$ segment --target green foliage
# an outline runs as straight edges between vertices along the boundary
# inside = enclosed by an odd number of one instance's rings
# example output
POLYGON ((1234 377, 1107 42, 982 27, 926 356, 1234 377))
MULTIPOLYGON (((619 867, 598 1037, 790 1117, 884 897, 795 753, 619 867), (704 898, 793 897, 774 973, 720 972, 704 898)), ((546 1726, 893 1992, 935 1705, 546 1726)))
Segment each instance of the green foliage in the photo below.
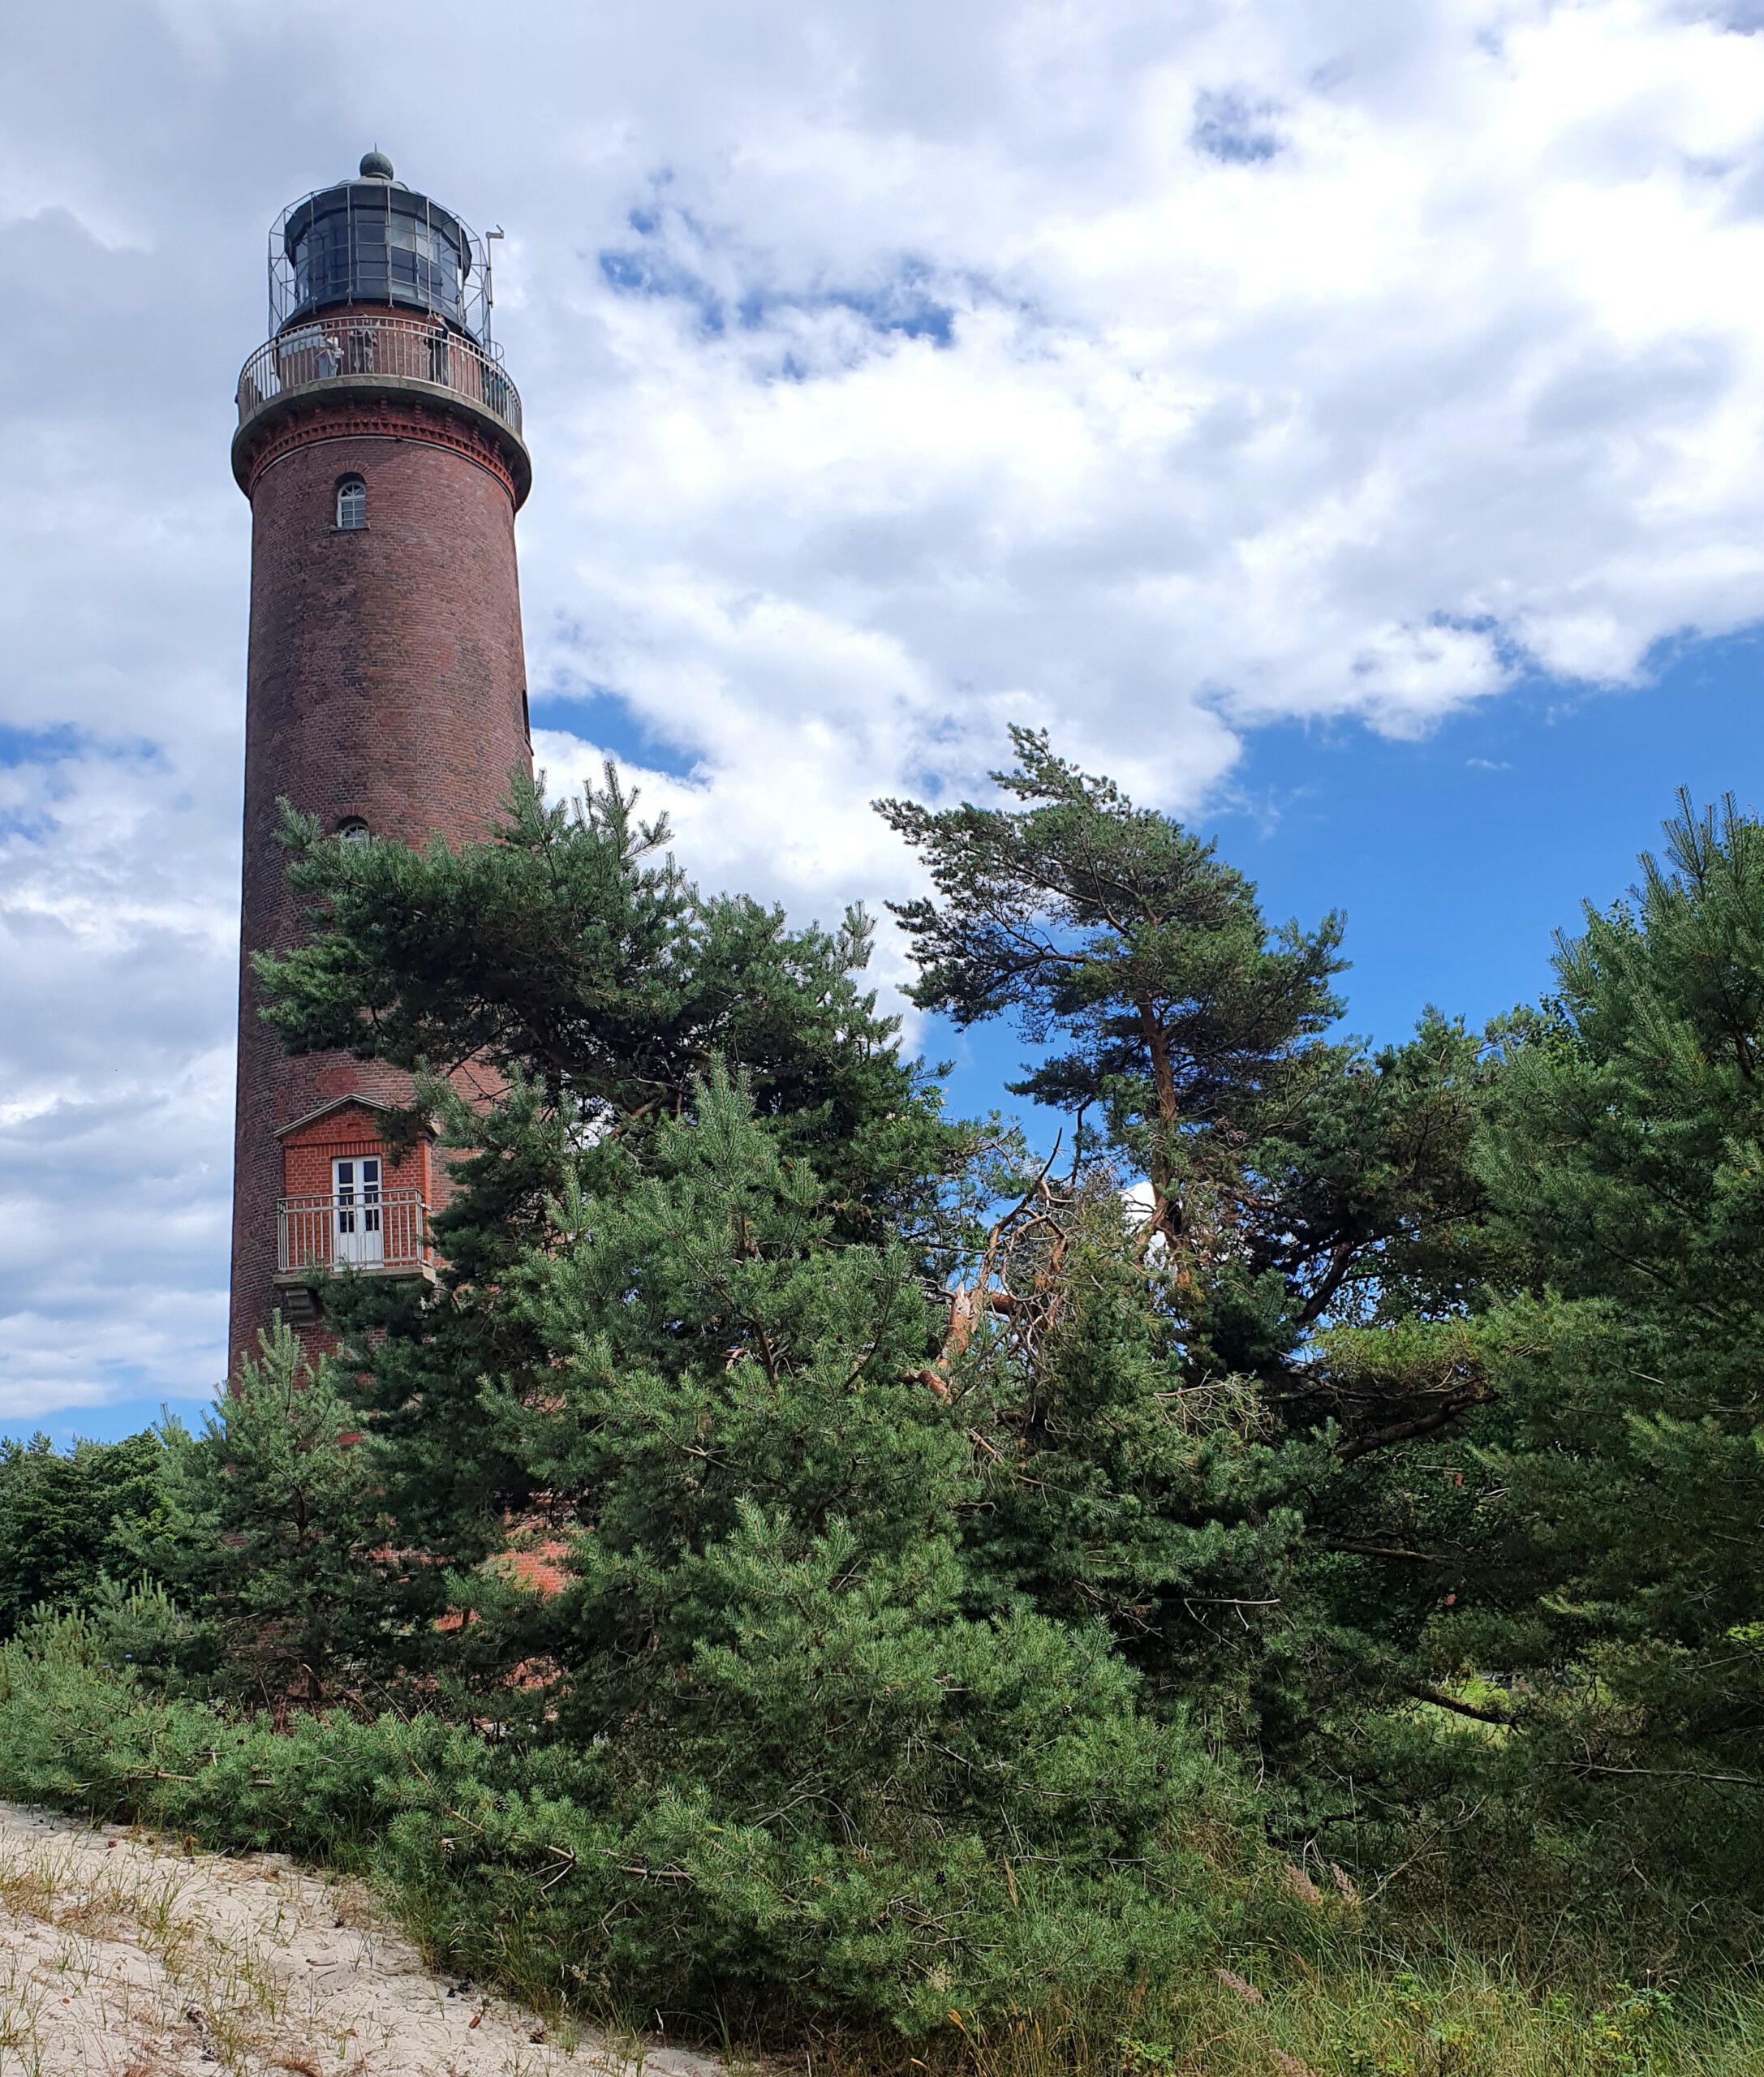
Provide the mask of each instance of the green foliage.
POLYGON ((1004 791, 1034 805, 1014 812, 964 805, 940 813, 899 800, 877 803, 882 816, 923 854, 940 898, 896 905, 922 972, 913 996, 923 1008, 944 1009, 961 1027, 1012 1011, 1029 1041, 1065 1043, 1012 1088, 1061 1109, 1101 1108, 1113 1141, 1129 1150, 1155 1191, 1155 1217, 1172 1241, 1184 1232, 1183 1193, 1217 1178, 1225 1144, 1259 1106, 1286 1092, 1302 1041, 1322 1031, 1340 1011, 1327 983, 1341 966, 1338 918, 1307 936, 1294 924, 1271 934, 1258 913, 1253 888, 1203 843, 1161 814, 1134 807, 1112 781, 1085 775, 1053 754, 1044 733, 1014 729, 1015 770, 992 775, 1004 791))
POLYGON ((957 1973, 924 1983, 907 2050, 883 2013, 901 1929, 863 1916, 867 1902, 836 1884, 787 1885, 769 1833, 712 1829, 684 1802, 660 1808, 647 1826, 609 1827, 589 1816, 573 1755, 493 1742, 433 1715, 237 1717, 200 1703, 155 1697, 132 1671, 106 1664, 88 1618, 45 1619, 0 1654, 0 1795, 146 1822, 210 1848, 280 1850, 369 1874, 441 1964, 504 1983, 541 2006, 561 1997, 594 2011, 661 2013, 672 2035, 721 2029, 741 2038, 815 2025, 816 2064, 841 2077, 877 2077, 912 2060, 942 2077, 1259 2077, 1336 2071, 1398 2077, 1749 2077, 1764 2049, 1764 2000, 1747 1976, 1663 1989, 1610 1977, 1545 1979, 1438 1941, 1406 1957, 1379 1937, 1358 1899, 1271 1868, 1246 1870, 1198 1837, 1189 1871, 1201 1905, 1183 1929, 1166 1909, 1155 1926, 1099 1920, 1092 1894, 1069 1894, 1065 1921, 1051 1913, 1041 1866, 1015 1860, 996 1910, 981 1910, 972 1869, 940 1887, 933 1908, 987 1945, 977 1974, 992 1994, 975 1997, 957 1973), (1027 1997, 1000 1999, 996 1987, 1013 1975, 1027 1997))
MULTIPOLYGON (((604 1752, 576 1745, 489 1740, 434 1716, 234 1718, 203 1703, 153 1698, 133 1672, 110 1663, 95 1626, 78 1616, 43 1622, 0 1655, 0 1794, 155 1821, 215 1847, 269 1847, 372 1867, 447 1962, 519 1981, 528 1992, 603 2005, 625 1987, 639 1988, 645 2008, 699 2023, 715 2009, 738 2025, 785 2027, 818 2011, 922 2034, 959 2010, 977 2023, 1035 1997, 1118 1995, 1145 1975, 1168 1976, 1244 1917, 1254 1891, 1220 1776, 1198 1752, 1134 1735, 1117 1671, 1043 1632, 1000 1653, 996 1634, 955 1638, 939 1657, 939 1676, 963 1684, 939 1701, 927 1690, 893 1709, 963 1744, 942 1759, 927 1751, 893 1793, 850 1809, 850 1827, 760 1808, 738 1817, 721 1784, 688 1772, 609 1800, 604 1752), (938 1773, 943 1827, 915 1824, 915 1790, 938 1773), (1092 1839, 1088 1852, 1062 1851, 1080 1831, 1092 1839), (1000 1811, 1023 1821, 1001 1834, 1000 1811)), ((874 1632, 858 1617, 846 1679, 888 1710, 869 1657, 874 1632)), ((730 1671, 738 1710, 781 1722, 789 1701, 730 1671)), ((801 1588, 754 1581, 754 1602, 781 1615, 801 1588)), ((1271 1898, 1263 1907, 1275 1924, 1287 1908, 1271 1898)))
POLYGON ((199 1616, 206 1643, 198 1652, 233 1690, 278 1704, 293 1696, 316 1707, 349 1682, 363 1659, 383 1655, 391 1602, 378 1484, 378 1455, 339 1391, 329 1364, 307 1365, 295 1335, 281 1322, 261 1339, 261 1361, 240 1364, 233 1386, 196 1436, 172 1422, 165 1429, 161 1507, 153 1521, 129 1538, 130 1552, 183 1608, 199 1616))
POLYGON ((598 1796, 639 1862, 691 1870, 627 1905, 620 1940, 682 1996, 761 1996, 818 1955, 807 1997, 919 2027, 964 2000, 992 2009, 1048 1969, 1070 1983, 1118 1980, 1153 1950, 1177 1953, 1205 1917, 1205 1886, 1187 1832, 1229 1820, 1230 1783, 1180 1721, 1148 1720, 1104 1637, 1016 1607, 979 1616, 959 1520, 979 1496, 970 1443, 954 1409, 920 1378, 937 1318, 905 1249, 843 1239, 808 1163, 782 1157, 746 1094, 714 1071, 686 1116, 658 1130, 648 1166, 560 1208, 566 1245, 528 1266, 524 1305, 552 1357, 543 1398, 501 1400, 507 1435, 573 1529, 563 1590, 544 1598, 494 1572, 467 1591, 472 1662, 499 1692, 515 1666, 542 1684, 524 1735, 590 1757, 598 1796), (676 1946, 697 1973, 670 1979, 676 1946))
POLYGON ((835 931, 788 927, 781 912, 738 897, 701 895, 660 850, 669 836, 665 818, 645 823, 609 764, 604 784, 573 806, 547 805, 531 782, 518 779, 493 842, 454 851, 437 841, 422 854, 392 844, 351 845, 323 839, 316 823, 287 815, 292 883, 308 908, 307 941, 284 957, 257 960, 268 1017, 294 1051, 346 1048, 413 1070, 518 1073, 538 1085, 575 1125, 629 1136, 686 1106, 694 1082, 721 1060, 744 1074, 757 1107, 845 1198, 853 1218, 925 1215, 927 1183, 959 1158, 965 1139, 940 1124, 935 1092, 893 1045, 897 1021, 880 1017, 862 983, 873 928, 857 909, 835 931))
MULTIPOLYGON (((1671 1813, 1711 1833, 1757 1823, 1764 1796, 1764 1389, 1754 1353, 1764 1325, 1758 1235, 1764 1229, 1764 829, 1733 811, 1696 817, 1684 802, 1663 864, 1648 858, 1635 896, 1560 945, 1551 1013, 1518 1029, 1477 1159, 1499 1218, 1536 1259, 1538 1276, 1494 1321, 1504 1422, 1482 1460, 1499 1495, 1481 1523, 1474 1601, 1439 1628, 1440 1658, 1500 1669, 1536 1734, 1586 1798, 1618 1789, 1651 1828, 1671 1813)), ((1746 1882, 1754 1910, 1764 1907, 1764 1881, 1746 1882)))
POLYGON ((1722 823, 1689 811, 1668 827, 1668 867, 1650 858, 1633 905, 1587 919, 1585 935, 1560 948, 1555 1015, 1513 1050, 1481 1159, 1501 1215, 1540 1254, 1545 1279, 1512 1315, 1506 1388, 1512 1406, 1512 1464, 1530 1499, 1546 1464, 1553 1470, 1548 1518, 1524 1521, 1502 1554, 1525 1575, 1522 1591, 1558 1660, 1600 1653, 1600 1684, 1681 1731, 1727 1746, 1728 1761, 1755 1765, 1764 1719, 1764 1641, 1755 1632, 1764 1598, 1764 1395, 1753 1355, 1764 1313, 1755 1260, 1764 1202, 1764 831, 1728 806, 1722 823))
POLYGON ((1478 1394, 1367 1394, 1332 1378, 1317 1331, 1344 1320, 1450 1318, 1463 1311, 1484 1268, 1477 1225, 1481 1193, 1465 1163, 1483 1082, 1478 1039, 1431 1010, 1409 1043, 1374 1053, 1323 1037, 1341 1008, 1329 984, 1343 969, 1341 918, 1270 930, 1250 884, 1182 826, 1055 756, 1043 734, 1016 729, 1017 768, 993 777, 1026 808, 931 810, 890 800, 879 810, 923 854, 937 895, 897 907, 922 970, 914 999, 965 1024, 1012 1013, 1026 1040, 1061 1045, 1013 1088, 1078 1115, 1101 1112, 1106 1143, 1148 1183, 1151 1208, 1142 1243, 1167 1250, 1172 1271, 1160 1294, 1186 1355, 1191 1383, 1235 1374, 1253 1378, 1295 1429, 1335 1418, 1361 1451, 1448 1424, 1478 1394))
POLYGON ((493 842, 461 852, 342 845, 289 819, 308 944, 260 969, 273 1020, 295 1048, 346 1047, 407 1069, 455 1164, 440 1287, 341 1279, 324 1292, 342 1357, 309 1373, 279 1333, 207 1427, 96 1454, 0 1456, 0 1546, 15 1641, 0 1654, 0 1791, 154 1818, 208 1840, 370 1860, 439 1954, 540 1994, 860 2043, 906 2033, 928 2070, 1516 2071, 1734 2069, 1720 2028, 1676 2033, 1659 1985, 1758 1952, 1764 1875, 1754 1843, 1764 1779, 1764 1434, 1757 1234, 1764 1228, 1764 829, 1738 815, 1682 819, 1633 898, 1560 947, 1558 995, 1482 1034, 1430 1008, 1407 1042, 1374 1050, 1334 1032, 1341 923, 1270 929, 1250 884, 1190 832, 1018 732, 1006 807, 882 806, 928 866, 934 893, 901 909, 921 963, 917 1000, 963 1024, 1009 1014, 1039 1054, 1017 1088, 1076 1114, 1067 1158, 1036 1170, 1009 1127, 954 1124, 863 986, 868 925, 793 931, 777 913, 689 886, 614 776, 570 811, 518 788, 493 842))
POLYGON ((294 884, 308 905, 308 942, 284 959, 259 962, 270 1019, 296 1051, 344 1046, 418 1072, 418 1116, 437 1122, 455 1157, 456 1192, 433 1228, 446 1260, 445 1304, 412 1290, 333 1288, 326 1302, 367 1379, 359 1404, 387 1443, 385 1503, 398 1542, 439 1562, 425 1574, 431 1615, 441 1612, 441 1564, 474 1565, 503 1541, 505 1517, 532 1504, 535 1478, 487 1416, 480 1383, 488 1377, 517 1395, 543 1396, 550 1355, 506 1290, 552 1246, 554 1203, 643 1163, 656 1133, 689 1107, 695 1080, 721 1062, 738 1074, 781 1152, 807 1163, 826 1188, 825 1211, 845 1236, 911 1249, 933 1277, 952 1249, 953 1186, 972 1152, 974 1132, 942 1120, 939 1092, 919 1066, 903 1060, 863 981, 871 928, 856 910, 834 931, 788 928, 781 913, 739 897, 702 896, 665 856, 665 823, 642 823, 613 770, 573 808, 549 805, 519 782, 493 842, 459 851, 341 845, 290 815, 294 884))
POLYGON ((991 1578, 1066 1620, 1100 1616, 1160 1702, 1194 1699, 1235 1744, 1310 1795, 1320 1763, 1316 1734, 1345 1690, 1382 1701, 1419 1679, 1413 1662, 1437 1598, 1409 1554, 1460 1510, 1418 1499, 1404 1464, 1369 1461, 1453 1429, 1491 1391, 1474 1327, 1498 1257, 1467 1157, 1492 1073, 1479 1037, 1430 1010, 1409 1042, 1375 1051, 1331 1036, 1342 926, 1267 927, 1251 885, 1186 829, 1055 757, 1043 736, 1016 732, 1017 768, 994 776, 1022 808, 880 806, 924 857, 936 894, 901 909, 923 968, 916 999, 965 1021, 1013 1013, 1025 1038, 1056 1048, 1017 1088, 1073 1110, 1077 1159, 1064 1188, 1043 1179, 1027 1215, 978 1267, 976 1351, 995 1360, 985 1391, 991 1578), (1150 1195, 1147 1216, 1123 1219, 1120 1186, 1137 1176, 1150 1195), (1102 1112, 1101 1151, 1082 1155, 1086 1111, 1102 1112))
POLYGON ((1147 1271, 1120 1197, 1097 1190, 1078 1205, 1060 1236, 1059 1305, 1035 1346, 1011 1350, 984 1379, 962 1372, 964 1418, 987 1423, 979 1464, 982 1497, 970 1526, 977 1585, 990 1595, 1015 1595, 1068 1623, 1105 1623, 1119 1650, 1147 1676, 1151 1695, 1178 1708, 1190 1699, 1241 1734, 1268 1630, 1290 1593, 1304 1520, 1291 1503, 1297 1469, 1249 1380, 1198 1374, 1172 1334, 1155 1272, 1147 1271))
POLYGON ((65 1453, 54 1451, 46 1436, 37 1435, 28 1445, 0 1438, 0 1639, 11 1636, 36 1605, 74 1606, 90 1601, 106 1574, 127 1572, 131 1534, 153 1523, 161 1508, 161 1447, 157 1434, 148 1431, 115 1443, 77 1442, 65 1453))

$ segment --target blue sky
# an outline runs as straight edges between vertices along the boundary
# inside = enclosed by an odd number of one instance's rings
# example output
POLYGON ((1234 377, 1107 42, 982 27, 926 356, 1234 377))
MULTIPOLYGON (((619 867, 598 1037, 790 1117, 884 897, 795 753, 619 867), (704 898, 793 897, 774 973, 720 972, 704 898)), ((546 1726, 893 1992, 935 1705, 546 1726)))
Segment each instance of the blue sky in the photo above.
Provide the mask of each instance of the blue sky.
POLYGON ((1354 731, 1283 727, 1254 738, 1241 776, 1249 806, 1215 822, 1222 846, 1257 878, 1270 912, 1310 919, 1322 905, 1345 909, 1352 970, 1344 978, 1350 1027, 1382 1039, 1403 1036, 1426 1001, 1478 1023, 1547 987, 1553 932, 1577 927, 1582 900, 1608 904, 1635 880, 1637 854, 1654 849, 1680 783, 1701 802, 1732 791, 1744 806, 1764 806, 1764 651, 1752 637, 1688 647, 1645 690, 1603 695, 1540 684, 1448 721, 1421 742, 1391 742, 1354 731))
MULTIPOLYGON (((1197 819, 1231 861, 1256 879, 1267 915, 1312 924, 1331 906, 1346 912, 1345 1029, 1379 1041, 1404 1038, 1428 1002, 1478 1025, 1548 989, 1554 931, 1577 927, 1583 900, 1606 905, 1631 887, 1639 852, 1654 849, 1680 783, 1702 803, 1733 792, 1743 806, 1764 807, 1764 650, 1753 636, 1684 647, 1648 687, 1616 695, 1541 684, 1445 722, 1419 741, 1383 739, 1357 726, 1284 725, 1254 735, 1235 777, 1236 802, 1197 819)), ((988 1026, 966 1034, 927 1033, 927 1050, 957 1061, 951 1098, 972 1109, 991 1106, 1023 1055, 1008 1032, 988 1026)))
MULTIPOLYGON (((1350 1026, 1394 1037, 1429 999, 1478 1019, 1544 986, 1551 931, 1626 887, 1677 785, 1760 797, 1754 631, 1764 624, 1764 44, 1749 0, 654 0, 640 10, 518 0, 487 37, 481 6, 432 0, 421 37, 367 37, 349 0, 263 10, 225 0, 96 0, 9 23, 7 122, 0 136, 0 446, 11 475, 0 522, 0 1430, 110 1433, 206 1391, 219 1370, 225 1300, 248 514, 226 467, 236 371, 263 338, 265 234, 282 207, 382 146, 405 179, 481 226, 499 225, 497 320, 534 455, 535 490, 518 524, 523 606, 540 762, 566 789, 615 750, 673 819, 687 869, 816 918, 914 892, 914 864, 866 806, 876 793, 973 794, 1016 722, 1049 727, 1067 754, 1219 836, 1277 914, 1347 911, 1350 1026)), ((944 1046, 962 1057, 957 1099, 983 1105, 1017 1058, 1008 1034, 944 1046)), ((905 978, 899 940, 882 934, 879 982, 905 978)))

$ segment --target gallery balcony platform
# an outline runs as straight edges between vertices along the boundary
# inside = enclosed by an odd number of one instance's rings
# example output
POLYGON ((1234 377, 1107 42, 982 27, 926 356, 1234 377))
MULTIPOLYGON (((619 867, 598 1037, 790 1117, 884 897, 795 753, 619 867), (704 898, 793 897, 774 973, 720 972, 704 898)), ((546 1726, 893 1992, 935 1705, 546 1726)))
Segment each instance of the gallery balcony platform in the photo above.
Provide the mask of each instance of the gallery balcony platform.
POLYGON ((357 1189, 279 1199, 276 1282, 288 1301, 283 1307, 290 1319, 312 1309, 314 1286, 333 1275, 421 1279, 432 1283, 437 1279, 435 1254, 428 1239, 426 1209, 421 1192, 413 1189, 357 1189))
POLYGON ((461 436, 485 442, 500 455, 519 505, 531 484, 531 465, 522 436, 522 401, 495 348, 441 321, 353 308, 325 312, 282 329, 258 348, 244 363, 237 387, 238 425, 232 448, 234 476, 247 488, 264 457, 280 452, 292 429, 314 419, 398 409, 433 427, 452 422, 461 436))

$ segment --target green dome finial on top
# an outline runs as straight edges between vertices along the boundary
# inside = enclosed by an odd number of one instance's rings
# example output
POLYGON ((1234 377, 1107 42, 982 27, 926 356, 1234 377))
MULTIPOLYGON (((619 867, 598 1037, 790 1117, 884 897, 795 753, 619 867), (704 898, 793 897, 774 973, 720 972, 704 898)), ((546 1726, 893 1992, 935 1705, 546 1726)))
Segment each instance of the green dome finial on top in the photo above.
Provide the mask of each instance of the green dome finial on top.
POLYGON ((394 168, 390 158, 376 148, 363 156, 359 164, 359 174, 362 178, 389 180, 394 179, 394 168))

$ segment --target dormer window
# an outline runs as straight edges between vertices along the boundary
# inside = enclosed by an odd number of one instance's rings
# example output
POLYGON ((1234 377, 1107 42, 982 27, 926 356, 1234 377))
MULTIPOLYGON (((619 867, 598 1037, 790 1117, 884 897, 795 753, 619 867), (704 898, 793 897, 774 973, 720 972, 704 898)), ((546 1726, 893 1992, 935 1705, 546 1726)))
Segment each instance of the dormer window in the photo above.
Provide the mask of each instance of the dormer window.
POLYGON ((336 528, 340 531, 364 530, 367 525, 366 488, 364 479, 356 474, 340 478, 336 488, 336 528))

